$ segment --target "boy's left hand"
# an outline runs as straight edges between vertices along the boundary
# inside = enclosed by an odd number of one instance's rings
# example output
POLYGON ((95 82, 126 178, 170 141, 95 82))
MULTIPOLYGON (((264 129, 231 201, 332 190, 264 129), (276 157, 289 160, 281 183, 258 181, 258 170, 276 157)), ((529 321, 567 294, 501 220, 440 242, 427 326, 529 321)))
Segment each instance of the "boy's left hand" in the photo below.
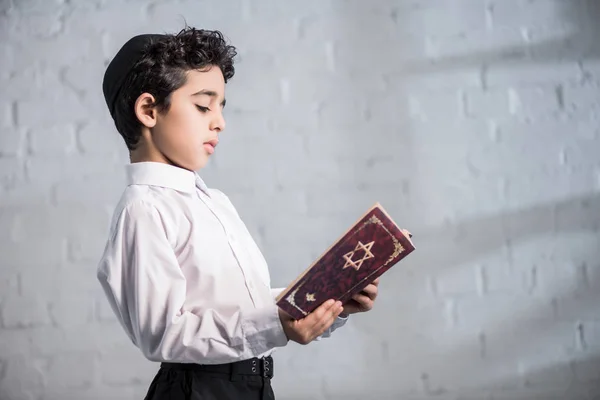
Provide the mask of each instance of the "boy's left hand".
POLYGON ((350 314, 353 314, 362 312, 366 312, 372 309, 374 305, 374 302, 378 294, 379 277, 361 291, 352 297, 352 298, 343 305, 343 312, 338 316, 342 317, 346 317, 350 314))

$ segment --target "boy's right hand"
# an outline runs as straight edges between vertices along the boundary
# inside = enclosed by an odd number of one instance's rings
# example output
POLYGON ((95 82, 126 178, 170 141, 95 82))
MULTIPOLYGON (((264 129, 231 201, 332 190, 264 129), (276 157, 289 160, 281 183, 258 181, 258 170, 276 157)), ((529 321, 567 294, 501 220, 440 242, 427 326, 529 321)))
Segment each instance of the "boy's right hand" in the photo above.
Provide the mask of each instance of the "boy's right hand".
POLYGON ((289 340, 295 341, 300 344, 305 345, 311 342, 316 338, 324 333, 333 323, 343 310, 341 302, 332 300, 328 300, 303 319, 296 320, 280 309, 279 314, 284 331, 289 340))

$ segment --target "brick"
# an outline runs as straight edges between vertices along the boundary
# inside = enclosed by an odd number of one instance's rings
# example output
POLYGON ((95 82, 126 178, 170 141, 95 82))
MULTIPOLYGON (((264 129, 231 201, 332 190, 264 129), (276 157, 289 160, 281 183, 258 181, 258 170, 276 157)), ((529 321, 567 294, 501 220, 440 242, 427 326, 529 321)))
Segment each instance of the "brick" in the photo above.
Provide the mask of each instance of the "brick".
POLYGON ((430 121, 434 120, 451 122, 462 117, 462 93, 455 91, 444 92, 438 91, 439 92, 412 93, 409 95, 408 102, 409 112, 411 117, 421 121, 430 121))
POLYGON ((119 386, 97 385, 87 388, 82 389, 66 388, 54 388, 50 387, 46 389, 39 399, 44 400, 53 400, 57 399, 66 400, 101 400, 105 399, 124 400, 129 400, 139 398, 144 398, 151 381, 147 381, 145 385, 119 386))
POLYGON ((586 285, 593 291, 599 290, 600 286, 600 264, 596 260, 582 263, 582 267, 584 268, 585 272, 585 276, 587 281, 586 285))
POLYGON ((77 151, 75 140, 75 127, 71 125, 57 125, 59 126, 47 127, 40 129, 34 129, 29 133, 30 141, 30 152, 35 155, 56 155, 73 153, 77 151))
POLYGON ((284 188, 293 187, 328 187, 333 184, 339 187, 344 187, 351 186, 356 184, 356 178, 350 175, 344 170, 340 164, 331 159, 324 159, 318 164, 314 163, 281 165, 275 172, 275 181, 284 188))
POLYGON ((16 241, 12 238, 3 242, 7 245, 2 248, 2 260, 1 264, 3 268, 13 271, 22 271, 23 273, 36 272, 44 273, 45 269, 40 272, 41 267, 44 266, 50 271, 54 267, 61 264, 66 259, 66 241, 59 235, 53 235, 35 239, 33 238, 24 242, 16 241), (33 247, 38 251, 30 251, 33 247))
MULTIPOLYGON (((483 83, 482 79, 483 75, 482 68, 478 66, 472 66, 456 69, 447 69, 443 63, 426 63, 415 61, 412 62, 408 61, 402 64, 400 71, 384 75, 387 91, 391 94, 389 100, 398 100, 397 91, 419 92, 438 91, 448 92, 452 90, 458 90, 466 88, 482 88, 483 83)), ((382 101, 383 104, 377 104, 378 108, 387 105, 382 101)))
POLYGON ((49 3, 58 3, 53 7, 42 11, 45 7, 38 5, 35 5, 35 9, 23 10, 19 18, 19 23, 12 32, 15 38, 22 37, 28 37, 46 39, 51 38, 60 33, 63 27, 62 18, 64 10, 60 8, 61 0, 49 1, 49 3))
MULTIPOLYGON (((0 354, 2 354, 2 361, 10 358, 22 356, 25 354, 31 354, 34 334, 31 333, 37 328, 31 328, 27 329, 0 329, 0 354)), ((0 370, 0 382, 2 382, 2 374, 0 370)))
POLYGON ((565 294, 557 298, 556 302, 557 316, 559 320, 573 321, 578 320, 584 320, 588 319, 592 320, 596 319, 600 319, 600 310, 596 307, 590 307, 589 304, 595 304, 599 301, 600 295, 595 292, 589 292, 584 294, 574 295, 565 294))
MULTIPOLYGON (((53 203, 58 205, 69 204, 91 207, 95 207, 99 210, 104 206, 108 205, 113 206, 117 203, 126 186, 124 170, 120 174, 116 173, 109 174, 105 173, 91 175, 86 178, 77 179, 73 179, 73 181, 57 183, 53 188, 53 203)), ((83 250, 78 243, 77 248, 79 253, 87 250, 84 246, 83 250)), ((87 240, 83 238, 80 240, 87 240)))
POLYGON ((7 15, 14 12, 14 5, 12 1, 10 0, 9 1, 5 1, 0 4, 0 16, 3 17, 6 15, 7 15))
POLYGON ((597 382, 600 378, 600 361, 596 358, 591 358, 583 356, 573 361, 573 369, 577 380, 581 382, 597 382))
MULTIPOLYGON (((322 89, 326 92, 329 86, 337 82, 339 78, 338 74, 352 74, 367 66, 360 63, 350 61, 349 49, 330 38, 335 35, 336 29, 330 27, 322 37, 329 39, 317 45, 312 41, 301 40, 296 42, 294 48, 284 48, 275 58, 272 54, 260 55, 263 61, 268 57, 272 60, 269 66, 259 63, 253 66, 248 64, 240 64, 240 68, 247 66, 251 67, 250 75, 259 76, 269 71, 282 80, 289 81, 291 86, 289 96, 293 98, 295 93, 303 91, 298 86, 307 86, 318 85, 321 80, 322 75, 334 73, 330 78, 330 82, 322 84, 322 89), (304 63, 305 59, 312 59, 309 64, 304 63), (346 68, 340 68, 342 64, 346 68)), ((249 53, 243 58, 247 60, 252 59, 255 54, 249 53)), ((351 89, 346 87, 338 87, 338 91, 351 89)), ((313 35, 319 33, 311 31, 313 35)))
POLYGON ((567 354, 573 353, 577 347, 576 340, 576 323, 550 320, 540 320, 523 318, 517 322, 509 324, 498 323, 498 325, 484 331, 485 339, 485 347, 484 358, 494 365, 506 362, 512 364, 513 368, 512 374, 516 372, 519 360, 536 359, 538 355, 544 355, 543 360, 550 364, 550 360, 556 360, 565 359, 567 354), (538 340, 543 335, 545 340, 538 340))
POLYGON ((49 1, 37 0, 26 0, 22 1, 14 2, 14 6, 19 13, 23 15, 28 15, 34 13, 38 13, 43 14, 43 13, 55 11, 57 7, 62 7, 65 1, 61 0, 53 0, 49 1))
POLYGON ((589 120, 596 121, 600 118, 600 88, 594 85, 588 84, 584 85, 569 85, 565 86, 563 91, 565 111, 572 118, 583 121, 589 120))
POLYGON ((104 155, 94 155, 74 154, 68 157, 60 157, 57 155, 48 155, 33 157, 29 157, 26 161, 26 167, 28 182, 46 190, 48 190, 57 184, 71 182, 111 172, 116 172, 123 173, 123 163, 119 163, 116 156, 104 155))
POLYGON ((581 72, 577 63, 570 61, 560 61, 550 64, 519 62, 513 62, 493 64, 485 69, 484 80, 487 87, 502 87, 536 85, 546 85, 553 84, 560 82, 571 84, 578 81, 581 77, 581 72))
POLYGON ((581 265, 574 264, 571 262, 546 262, 536 266, 536 283, 540 291, 547 293, 552 293, 556 291, 556 288, 573 293, 581 293, 588 290, 585 273, 581 265))
POLYGON ((583 334, 584 348, 592 350, 596 350, 600 348, 600 321, 584 321, 583 324, 583 334))
POLYGON ((585 76, 591 79, 595 83, 600 82, 600 61, 596 60, 592 58, 585 57, 580 62, 582 73, 585 76))
POLYGON ((123 386, 133 384, 142 384, 148 381, 148 378, 156 374, 156 365, 146 360, 138 349, 132 345, 120 347, 114 349, 103 353, 100 365, 100 374, 102 382, 109 385, 118 385, 123 386))
POLYGON ((0 137, 0 157, 19 157, 24 154, 26 139, 25 131, 23 129, 7 127, 8 128, 2 128, 3 133, 0 137))
POLYGON ((59 326, 65 329, 71 329, 72 327, 84 325, 91 323, 94 317, 94 301, 87 296, 69 295, 58 294, 55 298, 49 301, 48 308, 49 315, 54 325, 59 326))
POLYGON ((44 365, 44 360, 30 357, 26 355, 20 355, 4 360, 6 363, 4 379, 2 383, 2 396, 8 399, 23 400, 30 400, 37 399, 43 391, 44 378, 39 368, 44 365))
POLYGON ((482 91, 478 90, 470 90, 466 91, 465 100, 465 113, 467 117, 478 119, 497 119, 501 120, 509 118, 511 115, 510 104, 510 93, 506 90, 497 90, 482 91))
POLYGON ((46 325, 50 323, 50 319, 48 313, 47 304, 44 299, 38 296, 31 296, 25 297, 11 296, 6 299, 2 306, 2 326, 9 329, 24 328, 46 325))
MULTIPOLYGON (((182 24, 181 16, 188 14, 197 16, 196 22, 197 26, 212 26, 217 25, 226 32, 230 32, 221 26, 227 26, 229 21, 240 24, 243 12, 249 9, 251 5, 239 0, 229 2, 220 7, 216 7, 209 13, 206 12, 206 4, 188 0, 174 2, 170 5, 159 3, 144 4, 144 2, 131 2, 132 4, 125 4, 130 12, 140 14, 141 20, 137 24, 143 24, 147 21, 154 21, 158 24, 170 27, 170 29, 179 29, 182 24)), ((110 7, 105 7, 104 17, 109 18, 113 17, 115 12, 115 6, 110 7)), ((124 16, 122 22, 126 24, 127 20, 124 16)), ((267 15, 261 7, 258 10, 267 15)), ((256 17, 261 21, 262 15, 256 17)), ((265 4, 265 8, 271 7, 265 4)))
POLYGON ((437 274, 435 278, 435 289, 438 295, 443 296, 451 296, 470 295, 477 294, 481 289, 481 285, 480 272, 479 268, 468 265, 459 269, 442 271, 437 274))
POLYGON ((574 400, 582 400, 589 399, 585 392, 581 393, 581 390, 578 386, 573 389, 559 389, 550 386, 546 388, 542 387, 526 387, 510 390, 508 391, 504 390, 492 393, 490 400, 520 400, 524 399, 531 400, 561 400, 566 398, 574 400), (573 393, 579 391, 580 393, 573 393))
POLYGON ((17 66, 5 83, 3 87, 3 98, 4 102, 8 103, 12 109, 11 115, 12 124, 20 125, 23 121, 19 119, 19 114, 27 120, 28 114, 32 110, 23 110, 19 111, 18 101, 22 101, 37 97, 44 91, 44 84, 54 87, 60 85, 58 74, 54 71, 42 67, 36 62, 17 66))
POLYGON ((42 240, 55 234, 57 227, 61 227, 61 233, 66 237, 71 236, 79 236, 81 233, 82 221, 86 221, 86 230, 88 235, 94 232, 104 235, 107 231, 109 223, 109 219, 102 211, 97 208, 67 203, 57 207, 39 207, 33 210, 14 209, 18 214, 16 223, 14 241, 28 241, 38 239, 42 240))
MULTIPOLYGON (((0 99, 0 128, 9 132, 14 131, 14 120, 13 116, 14 110, 14 105, 11 101, 0 99)), ((3 140, 8 142, 7 137, 2 139, 3 140)), ((0 149, 4 150, 5 144, 0 149)))
MULTIPOLYGON (((316 108, 315 99, 327 99, 327 105, 333 113, 339 111, 333 107, 342 107, 342 103, 338 105, 337 100, 342 101, 356 95, 367 96, 379 96, 386 91, 393 92, 395 87, 400 85, 399 77, 389 78, 388 83, 377 76, 367 80, 359 80, 360 74, 350 71, 329 72, 322 67, 317 71, 307 71, 295 72, 286 70, 283 78, 288 86, 290 110, 290 115, 297 118, 294 110, 299 106, 310 108, 316 108), (350 88, 347 84, 349 80, 356 81, 350 88)), ((290 124, 286 124, 279 126, 279 130, 274 129, 275 133, 283 130, 287 132, 290 124)), ((308 115, 298 120, 307 124, 308 115)), ((280 120, 281 114, 271 116, 276 121, 280 120)), ((351 117, 346 114, 346 118, 351 117)))
MULTIPOLYGON (((419 45, 405 45, 401 56, 396 56, 393 52, 381 51, 382 48, 387 48, 392 47, 397 43, 391 36, 389 32, 391 28, 386 27, 385 20, 380 29, 371 31, 371 34, 363 34, 342 40, 338 41, 334 41, 320 53, 325 63, 324 68, 331 71, 348 71, 352 73, 363 74, 368 74, 373 73, 374 69, 380 73, 392 73, 397 71, 401 66, 402 59, 413 55, 417 58, 425 53, 419 45), (378 64, 374 66, 372 59, 378 59, 378 64), (372 46, 372 43, 378 43, 380 46, 372 46), (361 57, 356 57, 357 52, 361 54, 361 57)), ((347 33, 348 36, 352 36, 352 33, 347 33)), ((311 54, 307 52, 307 57, 311 54)))
POLYGON ((327 195, 328 201, 324 203, 322 192, 314 191, 308 191, 306 195, 307 201, 306 214, 317 217, 322 216, 339 216, 348 220, 348 228, 353 223, 352 219, 357 220, 372 204, 364 198, 353 197, 354 190, 339 190, 327 195))
POLYGON ((510 265, 514 263, 507 263, 504 258, 497 257, 488 261, 484 261, 481 269, 483 284, 483 290, 485 293, 498 294, 514 294, 521 295, 532 292, 537 284, 536 275, 536 269, 534 266, 522 265, 510 265))
POLYGON ((121 327, 117 322, 112 323, 104 322, 84 325, 78 325, 66 330, 62 328, 50 326, 43 327, 33 330, 31 346, 30 351, 38 356, 48 358, 59 354, 85 352, 91 352, 95 353, 106 352, 128 346, 134 346, 121 327))
POLYGON ((11 214, 11 209, 3 204, 0 208, 0 226, 3 228, 0 231, 0 240, 5 243, 8 243, 12 241, 13 233, 16 221, 16 217, 12 212, 11 214))
POLYGON ((279 109, 281 105, 280 86, 279 82, 274 75, 268 75, 270 71, 264 71, 260 74, 251 75, 240 69, 239 76, 236 71, 236 84, 227 88, 227 93, 228 103, 246 112, 253 112, 257 113, 265 107, 268 109, 279 109), (262 98, 260 107, 255 100, 255 93, 266 91, 264 98, 262 98))
POLYGON ((551 320, 554 316, 552 304, 549 299, 542 297, 536 297, 524 295, 519 296, 491 295, 492 294, 481 297, 472 296, 472 297, 461 299, 457 302, 457 309, 458 323, 460 327, 478 328, 483 328, 491 326, 497 321, 509 315, 513 321, 527 320, 546 321, 551 320))
POLYGON ((560 101, 560 88, 550 85, 548 86, 520 87, 511 89, 510 93, 511 103, 511 112, 516 118, 531 121, 538 121, 545 118, 559 118, 561 113, 559 99, 560 101))
POLYGON ((118 321, 107 299, 100 296, 95 300, 94 316, 97 322, 107 322, 114 323, 118 321))
POLYGON ((17 102, 17 119, 20 125, 32 128, 43 128, 52 125, 58 125, 70 123, 76 121, 84 121, 87 117, 87 111, 84 106, 84 102, 72 92, 66 90, 61 93, 48 94, 23 100, 17 102), (57 104, 59 107, 48 107, 49 104, 57 104), (34 114, 30 110, 38 110, 34 114))
POLYGON ((22 159, 15 157, 0 157, 0 190, 10 191, 19 186, 25 179, 25 172, 22 159))
POLYGON ((525 385, 534 387, 539 386, 547 388, 550 387, 565 387, 572 383, 574 379, 574 374, 569 364, 564 362, 563 357, 548 360, 549 357, 546 357, 545 363, 537 362, 532 360, 522 361, 519 364, 519 369, 521 370, 525 385))
POLYGON ((484 31, 462 34, 437 36, 428 34, 424 39, 425 55, 436 63, 440 68, 451 68, 455 69, 470 68, 484 64, 493 65, 498 63, 503 64, 511 60, 521 60, 526 58, 528 49, 523 45, 523 37, 519 31, 511 30, 503 30, 499 31, 484 31))
POLYGON ((578 172, 576 171, 572 173, 541 173, 524 175, 520 177, 510 177, 507 195, 508 203, 512 206, 519 204, 524 205, 537 203, 541 200, 558 202, 568 196, 581 196, 588 192, 590 188, 594 186, 594 175, 592 171, 588 171, 578 172), (546 180, 551 180, 554 184, 550 186, 543 183, 546 180))
MULTIPOLYGON (((64 303, 64 293, 66 292, 77 298, 84 298, 89 295, 89 291, 97 290, 98 283, 95 277, 94 264, 86 264, 87 269, 81 266, 70 265, 63 261, 61 268, 54 267, 45 269, 30 269, 21 271, 21 290, 24 297, 34 296, 38 295, 49 301, 55 301, 64 303)), ((81 319, 87 318, 85 311, 81 311, 79 316, 74 316, 74 319, 81 317, 81 319)), ((58 315, 57 318, 68 317, 63 315, 58 315)), ((87 305, 80 305, 83 309, 87 305)), ((58 313, 63 312, 59 308, 58 313)))
POLYGON ((98 366, 98 356, 93 352, 87 352, 73 353, 69 352, 64 354, 58 354, 52 357, 49 362, 45 371, 45 378, 47 382, 47 388, 55 390, 59 388, 77 390, 75 389, 87 388, 91 387, 95 382, 98 366))
MULTIPOLYGON (((318 117, 318 131, 324 134, 329 134, 338 132, 351 131, 361 124, 365 122, 367 111, 367 106, 364 101, 357 99, 353 99, 347 102, 337 101, 324 101, 318 104, 314 109, 318 117)), ((343 142, 339 144, 349 146, 353 143, 343 142)))
POLYGON ((7 268, 4 264, 0 264, 2 268, 0 271, 0 303, 3 299, 12 297, 17 296, 19 291, 19 277, 18 273, 11 268, 7 268))
POLYGON ((585 174, 587 170, 578 167, 586 160, 580 160, 571 155, 575 149, 579 149, 583 143, 593 143, 594 130, 583 125, 572 131, 572 135, 564 135, 565 130, 570 130, 569 123, 547 120, 528 123, 524 121, 513 120, 500 123, 497 128, 495 139, 477 147, 473 146, 469 151, 468 157, 469 163, 482 177, 494 178, 499 175, 511 179, 516 176, 519 180, 525 175, 524 171, 537 175, 553 176, 572 173, 585 174), (519 163, 508 162, 514 157, 518 157, 519 163), (541 148, 538 143, 545 143, 545 148, 541 148))
POLYGON ((46 206, 50 204, 51 198, 51 194, 48 188, 46 188, 20 181, 19 182, 5 189, 4 191, 0 188, 2 206, 6 206, 10 207, 15 206, 40 206, 38 205, 46 206))
POLYGON ((417 35, 427 35, 443 37, 465 35, 479 35, 487 30, 486 12, 484 3, 474 2, 463 2, 459 8, 451 3, 442 4, 433 2, 422 6, 418 6, 410 10, 410 14, 402 14, 402 7, 397 13, 397 24, 402 27, 402 32, 417 35))
MULTIPOLYGON (((241 6, 245 8, 243 18, 248 21, 257 20, 268 20, 278 17, 288 19, 296 17, 314 16, 323 15, 330 18, 335 9, 337 12, 336 4, 332 2, 321 2, 314 0, 309 0, 302 6, 290 5, 292 6, 286 6, 277 1, 270 0, 265 2, 264 6, 260 7, 251 2, 247 3, 243 1, 239 2, 232 2, 231 7, 233 8, 241 6)), ((222 12, 229 11, 228 7, 223 7, 222 12)), ((352 8, 352 4, 348 4, 348 8, 352 8)))
POLYGON ((114 155, 118 154, 120 159, 127 159, 127 149, 123 139, 116 129, 108 115, 104 121, 100 122, 94 120, 90 121, 86 121, 84 125, 77 130, 77 138, 81 146, 83 152, 87 154, 114 155))
POLYGON ((572 16, 577 15, 577 12, 584 13, 584 2, 578 1, 570 3, 567 10, 565 3, 559 2, 532 1, 524 0, 517 0, 499 1, 497 0, 490 3, 489 7, 493 29, 503 29, 507 28, 516 29, 524 27, 553 26, 560 26, 564 24, 577 25, 579 21, 569 20, 567 16, 572 16))
POLYGON ((566 145, 563 150, 563 155, 565 168, 571 171, 575 171, 582 172, 592 170, 592 171, 600 166, 600 161, 595 160, 591 155, 593 153, 600 147, 600 139, 595 138, 588 140, 583 138, 576 143, 566 145))
MULTIPOLYGON (((341 231, 351 225, 357 219, 353 217, 350 219, 346 217, 333 215, 323 216, 314 216, 308 215, 303 218, 304 223, 296 227, 296 240, 301 243, 308 244, 318 244, 321 252, 327 248, 333 240, 339 236, 341 231)), ((290 242, 280 234, 282 228, 290 225, 295 218, 292 215, 280 214, 277 219, 270 220, 268 223, 262 222, 262 226, 258 228, 262 231, 263 240, 270 245, 283 245, 290 242)), ((287 253, 283 251, 278 251, 282 256, 287 253)), ((293 244, 289 245, 298 247, 300 252, 300 247, 293 244)))

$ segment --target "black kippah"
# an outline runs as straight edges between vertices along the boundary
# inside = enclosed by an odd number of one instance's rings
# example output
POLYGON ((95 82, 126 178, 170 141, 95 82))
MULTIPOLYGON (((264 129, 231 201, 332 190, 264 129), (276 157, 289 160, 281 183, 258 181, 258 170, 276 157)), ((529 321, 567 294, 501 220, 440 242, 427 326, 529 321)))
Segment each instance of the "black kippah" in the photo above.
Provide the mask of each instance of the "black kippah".
POLYGON ((103 89, 105 100, 111 115, 114 119, 115 103, 122 86, 128 74, 135 65, 142 57, 148 45, 158 39, 165 37, 165 35, 155 34, 143 34, 134 37, 127 41, 117 53, 106 69, 103 80, 103 89))

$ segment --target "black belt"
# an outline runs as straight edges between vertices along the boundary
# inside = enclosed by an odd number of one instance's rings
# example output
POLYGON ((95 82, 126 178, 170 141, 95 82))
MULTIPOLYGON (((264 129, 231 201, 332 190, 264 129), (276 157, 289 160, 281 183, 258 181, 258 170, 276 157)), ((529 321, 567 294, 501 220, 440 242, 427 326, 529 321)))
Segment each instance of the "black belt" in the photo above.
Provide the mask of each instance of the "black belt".
POLYGON ((208 364, 180 363, 161 363, 161 368, 169 368, 183 370, 191 370, 201 372, 207 372, 229 374, 233 376, 236 375, 255 375, 262 376, 269 379, 273 377, 273 358, 269 355, 268 357, 256 358, 225 364, 216 364, 212 365, 208 364))

